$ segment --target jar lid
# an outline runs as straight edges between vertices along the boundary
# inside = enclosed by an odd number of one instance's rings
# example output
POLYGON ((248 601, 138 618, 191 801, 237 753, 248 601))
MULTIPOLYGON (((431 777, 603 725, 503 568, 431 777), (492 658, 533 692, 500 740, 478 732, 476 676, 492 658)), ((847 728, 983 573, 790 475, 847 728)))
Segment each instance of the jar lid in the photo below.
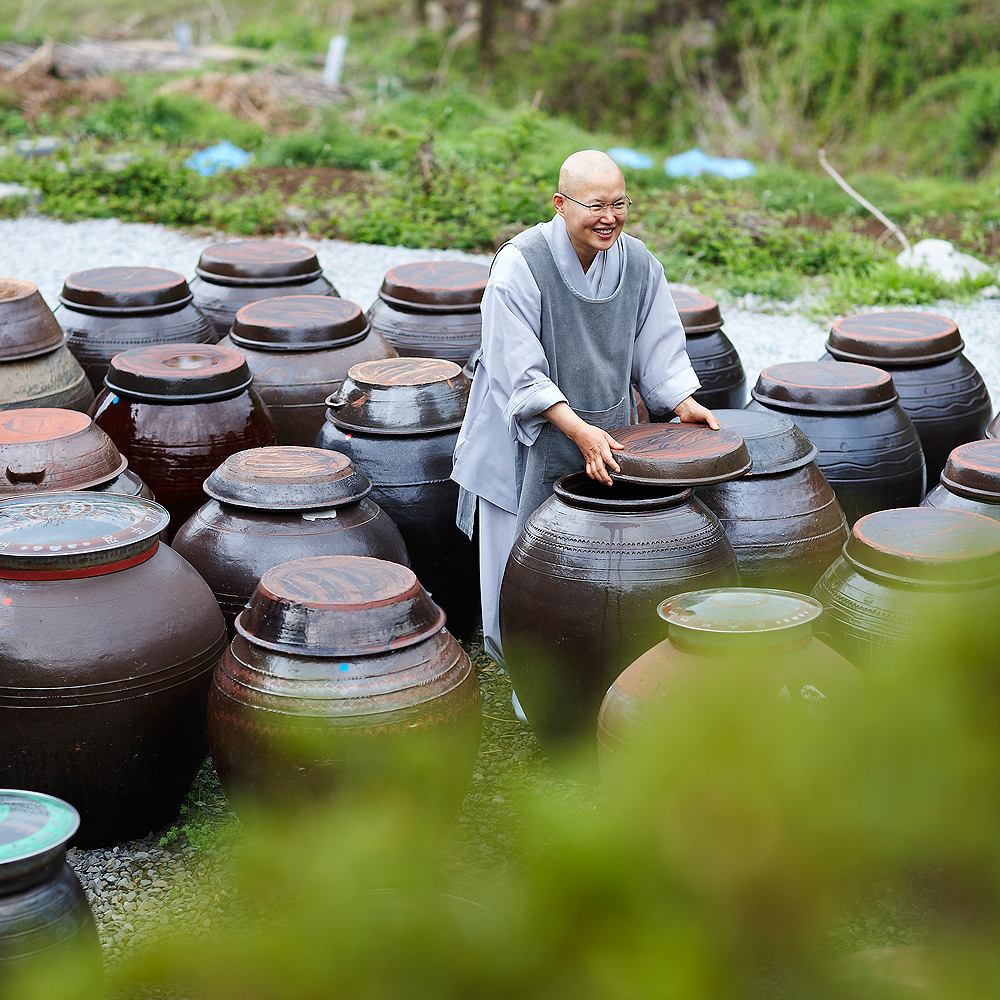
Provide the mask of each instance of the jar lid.
POLYGON ((721 329, 723 323, 718 301, 702 293, 680 290, 672 291, 671 295, 681 320, 685 334, 695 334, 711 332, 721 329))
POLYGON ((891 375, 875 367, 847 362, 834 364, 827 362, 789 362, 766 367, 761 373, 752 394, 754 399, 766 406, 781 409, 821 412, 859 412, 877 410, 891 406, 898 398, 891 375))
POLYGON ((722 428, 739 434, 746 444, 753 466, 746 476, 753 477, 777 474, 800 468, 815 460, 819 450, 788 416, 768 410, 726 409, 712 409, 722 428))
POLYGON ((323 295, 292 295, 259 300, 237 310, 230 336, 233 343, 253 350, 270 351, 308 351, 343 347, 365 339, 371 326, 358 305, 348 300, 323 295))
POLYGON ((490 272, 489 266, 472 263, 455 261, 424 261, 397 266, 387 271, 379 293, 380 298, 389 305, 422 312, 457 312, 478 311, 490 272))
POLYGON ((107 434, 84 412, 56 408, 24 408, 0 411, 0 495, 4 495, 84 489, 110 481, 125 470, 127 463, 107 434))
POLYGON ((33 283, 11 278, 0 278, 0 361, 4 361, 29 358, 50 352, 63 345, 69 339, 33 283))
POLYGON ((236 619, 237 630, 250 642, 266 648, 301 655, 327 658, 382 653, 413 645, 440 631, 446 616, 420 584, 412 570, 395 563, 363 556, 318 556, 283 563, 264 573, 246 608, 236 619))
POLYGON ((626 450, 612 452, 621 472, 612 474, 612 479, 647 485, 706 485, 740 477, 751 468, 750 455, 742 437, 734 431, 725 429, 715 431, 704 425, 677 423, 648 423, 614 429, 609 432, 626 450))
POLYGON ((250 240, 227 242, 213 245, 205 249, 200 256, 196 271, 199 277, 210 282, 237 285, 265 285, 301 282, 317 277, 322 273, 318 259, 314 251, 303 245, 283 240, 250 240))
POLYGON ((63 800, 44 793, 14 789, 0 789, 0 873, 6 866, 61 849, 76 832, 80 824, 80 815, 74 807, 63 800))
POLYGON ((169 513, 158 504, 142 498, 82 491, 68 491, 37 496, 20 496, 0 501, 0 579, 64 579, 101 575, 141 563, 155 554, 159 534, 169 524, 169 513))
POLYGON ((951 492, 974 499, 992 503, 1000 503, 1000 441, 990 440, 980 440, 961 445, 952 450, 939 479, 951 492))
POLYGON ((956 323, 947 317, 923 312, 891 311, 857 314, 844 317, 833 323, 827 345, 828 353, 839 359, 883 366, 919 364, 945 360, 962 352, 964 345, 956 323))
POLYGON ((663 601, 658 607, 658 615, 671 626, 670 633, 691 631, 722 634, 773 633, 798 629, 819 617, 823 610, 822 605, 812 598, 800 594, 778 590, 734 587, 709 589, 680 594, 663 601))
POLYGON ((183 275, 166 269, 143 267, 104 267, 77 272, 66 278, 59 301, 68 306, 96 310, 103 313, 139 314, 162 311, 165 307, 177 308, 191 301, 193 296, 183 275))
POLYGON ((190 344, 153 345, 125 351, 113 357, 104 381, 108 389, 134 400, 177 404, 215 401, 237 396, 251 385, 252 376, 244 356, 234 348, 217 345, 190 344))
POLYGON ((855 566, 871 573, 906 583, 987 583, 1000 578, 1000 523, 982 515, 946 508, 916 507, 878 511, 863 517, 856 522, 844 549, 844 557, 855 566))
POLYGON ((328 417, 339 429, 389 436, 435 433, 460 428, 468 402, 470 381, 458 365, 446 360, 396 357, 369 361, 352 366, 338 392, 327 399, 328 417))
POLYGON ((203 487, 206 494, 216 500, 230 505, 265 510, 297 510, 332 507, 358 502, 371 492, 372 485, 366 476, 356 468, 347 456, 337 452, 320 448, 293 446, 268 446, 245 450, 231 455, 208 477, 203 487))

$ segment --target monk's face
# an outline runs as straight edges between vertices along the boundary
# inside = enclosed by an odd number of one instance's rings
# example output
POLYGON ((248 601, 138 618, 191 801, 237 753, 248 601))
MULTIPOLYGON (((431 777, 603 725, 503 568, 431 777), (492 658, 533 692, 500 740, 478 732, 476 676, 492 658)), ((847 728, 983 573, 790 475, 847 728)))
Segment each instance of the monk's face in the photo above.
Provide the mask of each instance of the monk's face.
POLYGON ((579 254, 592 258, 598 251, 605 250, 612 246, 621 234, 626 218, 626 212, 617 215, 609 206, 626 198, 625 181, 617 171, 606 171, 576 186, 574 190, 554 195, 553 202, 556 211, 563 216, 571 243, 579 254), (600 203, 605 206, 600 215, 594 215, 587 206, 600 203))

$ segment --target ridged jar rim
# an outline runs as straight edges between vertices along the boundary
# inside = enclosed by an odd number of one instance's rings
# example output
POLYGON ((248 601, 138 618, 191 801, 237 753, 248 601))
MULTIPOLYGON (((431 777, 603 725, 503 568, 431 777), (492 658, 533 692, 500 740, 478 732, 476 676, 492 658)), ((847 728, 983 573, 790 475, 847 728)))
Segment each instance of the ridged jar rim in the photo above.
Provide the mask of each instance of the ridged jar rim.
POLYGON ((621 481, 610 487, 589 478, 584 471, 561 476, 553 485, 554 495, 567 504, 578 508, 603 511, 634 512, 640 513, 679 505, 695 495, 692 487, 655 486, 621 481), (573 488, 591 484, 588 489, 618 490, 622 492, 648 491, 649 496, 629 499, 616 499, 610 496, 606 497, 582 495, 573 488))

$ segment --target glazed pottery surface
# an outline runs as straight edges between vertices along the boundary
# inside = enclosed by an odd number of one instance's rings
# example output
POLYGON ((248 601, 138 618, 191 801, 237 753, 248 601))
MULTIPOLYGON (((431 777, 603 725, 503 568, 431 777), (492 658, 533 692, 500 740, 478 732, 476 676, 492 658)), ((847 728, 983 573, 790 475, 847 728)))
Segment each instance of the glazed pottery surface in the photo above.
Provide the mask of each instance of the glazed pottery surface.
POLYGON ((996 439, 1000 438, 1000 414, 997 414, 989 424, 986 430, 986 437, 992 439, 996 439))
POLYGON ((18 279, 0 278, 0 362, 23 359, 52 352, 66 343, 67 337, 35 286, 29 282, 18 279))
POLYGON ((193 303, 190 290, 182 275, 169 270, 141 267, 107 267, 78 272, 68 277, 64 284, 56 317, 69 335, 69 348, 83 368, 95 392, 100 392, 111 360, 116 354, 145 345, 184 343, 215 343, 218 338, 210 323, 193 303))
POLYGON ((973 512, 1000 521, 1000 442, 988 439, 963 444, 952 451, 940 478, 940 482, 922 501, 921 506, 942 507, 973 512))
POLYGON ((561 751, 585 745, 592 757, 598 708, 609 685, 630 662, 662 638, 666 629, 655 610, 661 601, 672 594, 704 586, 738 586, 739 580, 734 553, 716 517, 687 491, 620 483, 607 487, 579 472, 556 481, 555 493, 530 516, 510 555, 500 593, 500 626, 506 666, 533 731, 548 754, 559 761, 561 751))
POLYGON ((684 486, 717 483, 743 475, 751 468, 751 458, 742 437, 734 431, 724 429, 716 431, 702 425, 674 423, 639 424, 613 429, 609 432, 625 449, 613 453, 621 472, 612 473, 613 479, 625 482, 656 486, 684 486))
POLYGON ((77 842, 84 846, 107 845, 145 834, 173 819, 206 753, 205 705, 211 672, 226 644, 225 623, 211 590, 185 560, 157 539, 167 522, 166 510, 151 501, 87 492, 70 492, 9 499, 0 503, 0 567, 7 627, 0 635, 0 746, 8 782, 63 797, 80 811, 82 822, 77 842))

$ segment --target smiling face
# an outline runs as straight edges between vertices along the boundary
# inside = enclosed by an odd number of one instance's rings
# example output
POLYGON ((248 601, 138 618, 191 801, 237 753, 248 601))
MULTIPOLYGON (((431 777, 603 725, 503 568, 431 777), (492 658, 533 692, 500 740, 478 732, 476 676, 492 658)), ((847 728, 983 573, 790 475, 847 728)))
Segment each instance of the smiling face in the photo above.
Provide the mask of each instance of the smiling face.
POLYGON ((608 207, 598 216, 593 215, 587 206, 598 202, 607 206, 626 197, 625 181, 617 165, 605 154, 594 151, 585 151, 571 156, 560 171, 560 193, 553 195, 553 207, 563 217, 570 240, 585 270, 588 270, 598 251, 609 249, 622 233, 626 214, 617 215, 608 207))

